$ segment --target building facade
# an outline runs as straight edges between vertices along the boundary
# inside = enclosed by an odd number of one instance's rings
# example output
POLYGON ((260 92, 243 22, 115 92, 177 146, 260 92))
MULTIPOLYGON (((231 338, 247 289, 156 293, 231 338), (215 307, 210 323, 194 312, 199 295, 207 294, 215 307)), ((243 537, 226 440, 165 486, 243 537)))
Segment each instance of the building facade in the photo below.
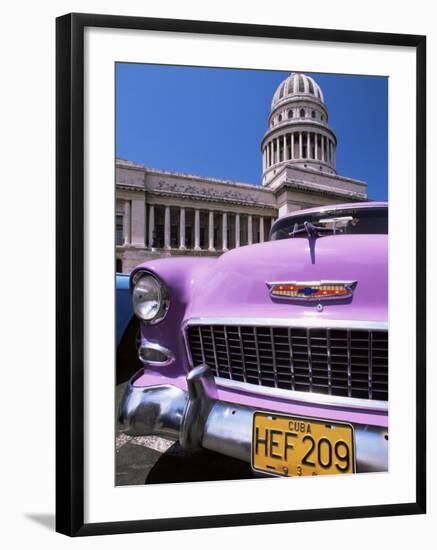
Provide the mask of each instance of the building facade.
POLYGON ((173 255, 191 255, 216 256, 230 249, 267 240, 272 223, 278 217, 295 210, 316 206, 367 200, 367 183, 338 175, 336 171, 336 156, 337 138, 328 123, 328 112, 321 89, 312 78, 301 73, 291 73, 278 87, 273 96, 267 130, 261 141, 263 168, 261 185, 243 183, 153 169, 122 159, 116 159, 116 271, 130 272, 135 265, 148 259, 173 255))

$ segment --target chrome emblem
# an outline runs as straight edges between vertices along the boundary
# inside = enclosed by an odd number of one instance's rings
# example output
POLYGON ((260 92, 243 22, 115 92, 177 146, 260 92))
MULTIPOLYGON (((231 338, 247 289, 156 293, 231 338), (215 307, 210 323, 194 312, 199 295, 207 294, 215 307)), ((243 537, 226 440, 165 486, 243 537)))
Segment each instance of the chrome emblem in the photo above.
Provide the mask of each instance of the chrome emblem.
POLYGON ((341 299, 351 297, 357 284, 357 281, 335 281, 324 280, 320 281, 302 281, 266 282, 272 297, 278 298, 309 301, 315 301, 341 299))

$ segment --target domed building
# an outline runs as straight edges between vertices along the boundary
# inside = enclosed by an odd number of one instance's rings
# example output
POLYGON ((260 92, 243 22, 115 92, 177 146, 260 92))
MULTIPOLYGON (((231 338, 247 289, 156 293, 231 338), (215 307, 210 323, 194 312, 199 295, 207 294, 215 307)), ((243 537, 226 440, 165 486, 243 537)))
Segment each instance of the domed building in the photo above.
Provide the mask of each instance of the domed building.
POLYGON ((261 140, 262 170, 261 184, 250 184, 166 171, 137 164, 128 160, 116 159, 116 251, 117 271, 127 272, 146 259, 172 255, 189 255, 216 256, 231 248, 266 241, 271 225, 277 217, 294 210, 316 206, 367 200, 366 183, 336 174, 336 156, 337 138, 329 123, 329 114, 322 90, 313 78, 302 73, 293 73, 280 83, 273 95, 266 131, 261 140))
POLYGON ((272 99, 270 114, 268 120, 268 129, 262 141, 261 146, 263 157, 263 185, 268 185, 274 177, 279 169, 286 164, 335 175, 335 153, 337 141, 335 134, 328 124, 328 112, 321 89, 314 79, 304 74, 298 73, 291 73, 289 77, 279 85, 272 99))

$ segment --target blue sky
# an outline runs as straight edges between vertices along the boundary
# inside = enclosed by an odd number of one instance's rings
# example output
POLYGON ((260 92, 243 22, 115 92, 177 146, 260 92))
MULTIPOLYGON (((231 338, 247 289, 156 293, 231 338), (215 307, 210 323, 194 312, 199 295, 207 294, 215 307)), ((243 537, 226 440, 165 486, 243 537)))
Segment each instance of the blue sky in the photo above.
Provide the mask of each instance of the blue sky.
MULTIPOLYGON (((262 171, 260 147, 261 139, 267 128, 267 119, 273 94, 279 84, 290 72, 223 69, 117 63, 116 68, 116 156, 156 168, 251 183, 260 184, 262 171)), ((323 90, 329 114, 329 124, 337 136, 337 173, 366 181, 370 199, 387 200, 387 137, 388 79, 381 77, 307 73, 312 75, 323 90)))

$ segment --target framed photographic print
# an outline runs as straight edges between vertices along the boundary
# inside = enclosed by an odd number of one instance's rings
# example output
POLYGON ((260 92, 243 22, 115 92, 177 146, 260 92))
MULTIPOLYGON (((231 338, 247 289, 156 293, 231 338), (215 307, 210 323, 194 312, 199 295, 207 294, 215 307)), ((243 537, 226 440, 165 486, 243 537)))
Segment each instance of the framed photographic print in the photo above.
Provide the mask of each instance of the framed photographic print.
POLYGON ((69 13, 57 19, 57 531, 73 536, 425 513, 425 37, 344 31, 69 13))

